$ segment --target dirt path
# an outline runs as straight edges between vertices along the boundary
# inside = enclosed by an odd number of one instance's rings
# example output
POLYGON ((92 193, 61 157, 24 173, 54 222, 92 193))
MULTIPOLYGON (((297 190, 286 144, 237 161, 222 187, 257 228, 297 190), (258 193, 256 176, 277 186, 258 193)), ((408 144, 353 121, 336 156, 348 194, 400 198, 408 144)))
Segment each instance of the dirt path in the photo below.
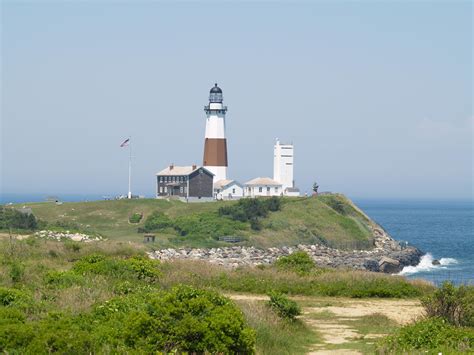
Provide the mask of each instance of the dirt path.
POLYGON ((361 354, 365 352, 356 348, 363 348, 372 344, 385 334, 378 332, 374 334, 362 334, 355 325, 363 317, 373 317, 385 319, 384 317, 395 324, 402 325, 409 323, 422 315, 422 308, 419 301, 415 300, 387 300, 381 299, 359 300, 346 299, 335 301, 336 305, 332 305, 329 298, 326 304, 323 303, 315 306, 309 305, 303 308, 303 320, 320 334, 323 340, 323 344, 315 344, 310 354, 361 354), (343 348, 347 345, 347 349, 343 348))
MULTIPOLYGON (((394 326, 404 325, 422 316, 423 311, 420 302, 415 300, 371 299, 357 300, 345 298, 315 297, 291 297, 302 306, 303 314, 300 318, 321 336, 322 342, 318 344, 314 344, 308 354, 317 354, 321 355, 330 354, 363 354, 380 337, 386 335, 379 331, 385 328, 376 323, 373 327, 375 332, 370 333, 370 321, 383 321, 394 326), (364 327, 363 333, 359 328, 364 327)), ((235 300, 248 301, 262 301, 269 299, 265 295, 229 294, 227 296, 235 300)))

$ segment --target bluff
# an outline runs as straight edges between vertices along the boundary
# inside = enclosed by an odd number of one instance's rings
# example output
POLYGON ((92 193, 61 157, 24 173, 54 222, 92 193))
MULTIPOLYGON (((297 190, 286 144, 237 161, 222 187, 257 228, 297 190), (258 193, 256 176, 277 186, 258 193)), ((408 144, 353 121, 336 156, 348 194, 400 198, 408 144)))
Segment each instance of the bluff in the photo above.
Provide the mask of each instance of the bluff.
POLYGON ((257 221, 235 220, 234 216, 220 213, 239 206, 239 201, 225 201, 187 204, 179 201, 148 199, 78 202, 58 204, 52 203, 35 203, 21 204, 31 209, 44 229, 62 232, 66 230, 106 239, 139 243, 143 242, 143 230, 150 225, 154 228, 150 232, 156 236, 156 242, 147 244, 153 257, 161 259, 188 258, 199 258, 226 265, 270 263, 278 257, 299 249, 306 250, 321 266, 350 267, 375 271, 396 272, 407 265, 417 265, 422 252, 415 248, 402 248, 382 227, 372 220, 351 201, 341 194, 329 194, 316 197, 282 198, 278 208, 259 217, 257 221), (159 215, 166 223, 149 223, 153 215, 159 215), (230 237, 241 242, 233 244, 223 241, 223 237, 230 237), (137 223, 131 217, 137 215, 143 216, 137 223))

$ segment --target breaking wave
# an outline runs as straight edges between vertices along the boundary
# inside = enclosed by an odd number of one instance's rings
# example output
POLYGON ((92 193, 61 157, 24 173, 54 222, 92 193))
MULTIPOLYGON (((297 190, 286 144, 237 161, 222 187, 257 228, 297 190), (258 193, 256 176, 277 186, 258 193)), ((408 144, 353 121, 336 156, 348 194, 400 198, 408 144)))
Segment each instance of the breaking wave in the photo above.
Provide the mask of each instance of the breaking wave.
POLYGON ((403 268, 399 275, 409 275, 414 274, 420 272, 428 272, 437 270, 442 269, 446 269, 448 265, 456 264, 459 262, 453 258, 443 258, 439 259, 439 265, 433 265, 433 260, 435 260, 431 254, 427 253, 421 257, 419 264, 415 266, 407 266, 403 268))

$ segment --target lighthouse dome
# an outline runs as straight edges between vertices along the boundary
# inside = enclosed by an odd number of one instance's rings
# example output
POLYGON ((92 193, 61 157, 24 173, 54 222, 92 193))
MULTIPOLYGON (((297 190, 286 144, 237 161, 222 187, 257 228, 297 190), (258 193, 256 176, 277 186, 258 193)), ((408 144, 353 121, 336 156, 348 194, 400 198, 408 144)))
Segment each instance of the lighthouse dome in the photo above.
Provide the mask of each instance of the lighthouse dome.
POLYGON ((214 87, 211 88, 210 93, 218 93, 222 94, 222 90, 218 87, 217 83, 215 83, 214 87))
POLYGON ((217 82, 214 87, 211 88, 209 98, 209 102, 212 103, 221 103, 223 102, 223 98, 222 91, 217 85, 217 82))

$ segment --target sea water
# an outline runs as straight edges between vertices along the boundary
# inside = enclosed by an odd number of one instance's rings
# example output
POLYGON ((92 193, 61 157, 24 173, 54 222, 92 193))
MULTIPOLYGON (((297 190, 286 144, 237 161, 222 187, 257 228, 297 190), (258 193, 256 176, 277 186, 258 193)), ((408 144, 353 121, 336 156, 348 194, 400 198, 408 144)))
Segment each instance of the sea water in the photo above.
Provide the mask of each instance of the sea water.
POLYGON ((425 254, 418 265, 406 267, 400 273, 410 278, 423 278, 438 284, 446 280, 450 280, 456 283, 474 284, 474 201, 409 201, 387 200, 356 200, 356 204, 378 223, 394 238, 420 248, 425 254), (433 265, 434 260, 439 261, 439 265, 433 265))

